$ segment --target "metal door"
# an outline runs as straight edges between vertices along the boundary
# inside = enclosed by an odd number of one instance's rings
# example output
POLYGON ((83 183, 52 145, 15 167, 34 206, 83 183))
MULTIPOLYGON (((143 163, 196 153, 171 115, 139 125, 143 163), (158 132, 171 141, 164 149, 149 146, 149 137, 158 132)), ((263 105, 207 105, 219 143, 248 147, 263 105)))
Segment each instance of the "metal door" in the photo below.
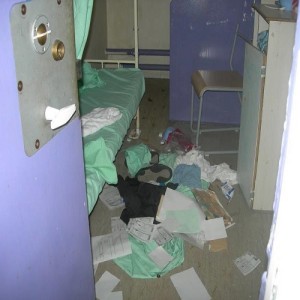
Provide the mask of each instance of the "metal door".
MULTIPOLYGON (((55 5, 60 9, 72 9, 72 0, 58 1, 35 0, 16 4, 16 0, 2 0, 0 4, 1 33, 0 38, 1 49, 0 62, 1 69, 0 76, 0 124, 1 130, 0 165, 0 216, 0 299, 95 299, 88 216, 86 201, 81 126, 78 115, 74 114, 73 119, 52 134, 49 121, 44 120, 45 102, 50 101, 60 108, 65 105, 56 96, 52 100, 53 90, 59 87, 60 76, 47 69, 40 73, 28 60, 28 55, 15 57, 14 52, 11 19, 17 4, 20 22, 27 22, 27 17, 32 16, 35 21, 41 32, 39 37, 34 37, 35 33, 26 31, 26 26, 20 25, 18 29, 19 38, 31 38, 32 44, 24 42, 23 48, 32 46, 32 50, 38 59, 44 59, 43 52, 47 51, 44 36, 49 35, 49 55, 54 57, 55 47, 58 51, 56 59, 61 59, 61 44, 54 44, 58 40, 52 38, 61 34, 56 30, 72 32, 72 11, 67 14, 62 24, 69 24, 67 28, 63 25, 58 28, 55 18, 57 14, 49 10, 47 5, 55 5), (50 99, 38 97, 36 105, 31 104, 31 109, 27 110, 27 98, 31 101, 41 90, 45 86, 50 99), (22 59, 26 67, 27 76, 20 75, 16 61, 22 59), (24 134, 24 118, 32 127, 28 135, 24 134), (34 76, 41 80, 40 86, 34 86, 31 81, 34 76), (35 5, 39 6, 40 12, 32 13, 35 5), (26 151, 25 139, 29 140, 29 152, 26 151), (32 143, 30 139, 35 135, 41 135, 32 143), (35 39, 38 39, 40 49, 35 48, 35 39), (29 89, 34 89, 32 95, 26 98, 29 89), (47 29, 48 24, 47 19, 52 27, 47 29), (44 3, 46 9, 42 12, 44 3)), ((68 87, 64 87, 62 94, 67 100, 67 89, 76 90, 76 81, 71 80, 68 87)), ((67 69, 66 74, 72 76, 75 68, 67 69)), ((75 50, 70 46, 65 48, 66 54, 75 50)), ((67 59, 75 59, 72 53, 67 59)), ((59 69, 61 65, 56 60, 59 69)), ((76 104, 78 99, 72 99, 76 104)))

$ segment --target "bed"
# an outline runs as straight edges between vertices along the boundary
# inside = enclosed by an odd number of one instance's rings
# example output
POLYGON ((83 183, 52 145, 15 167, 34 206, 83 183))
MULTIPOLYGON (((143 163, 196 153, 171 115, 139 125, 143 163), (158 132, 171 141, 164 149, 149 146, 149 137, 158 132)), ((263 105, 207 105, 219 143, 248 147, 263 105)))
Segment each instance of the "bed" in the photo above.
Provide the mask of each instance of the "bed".
POLYGON ((112 124, 104 127, 94 133, 83 138, 85 168, 87 195, 88 211, 91 212, 97 201, 99 193, 106 182, 112 184, 117 182, 117 173, 114 163, 115 157, 122 144, 124 138, 136 113, 145 90, 145 86, 143 73, 139 69, 133 68, 119 68, 117 69, 101 69, 97 71, 104 84, 100 87, 88 88, 81 90, 79 96, 80 112, 83 117, 94 109, 99 107, 104 108, 114 107, 119 109, 122 116, 119 120, 112 124))
POLYGON ((83 70, 83 81, 84 85, 79 89, 79 104, 82 123, 84 118, 96 109, 117 108, 121 114, 121 118, 112 124, 104 127, 93 133, 83 137, 83 145, 87 196, 88 211, 90 214, 96 203, 105 183, 112 184, 117 183, 117 173, 114 161, 117 153, 121 146, 129 128, 132 120, 136 116, 136 127, 131 136, 138 139, 140 133, 139 124, 139 105, 145 90, 145 86, 144 77, 142 71, 138 69, 138 34, 137 15, 138 11, 137 0, 132 1, 134 13, 134 58, 130 60, 114 60, 82 59, 82 57, 88 34, 93 6, 93 0, 73 0, 74 8, 76 59, 82 62, 83 70), (85 81, 85 70, 84 66, 89 64, 89 73, 87 77, 92 80, 85 81))

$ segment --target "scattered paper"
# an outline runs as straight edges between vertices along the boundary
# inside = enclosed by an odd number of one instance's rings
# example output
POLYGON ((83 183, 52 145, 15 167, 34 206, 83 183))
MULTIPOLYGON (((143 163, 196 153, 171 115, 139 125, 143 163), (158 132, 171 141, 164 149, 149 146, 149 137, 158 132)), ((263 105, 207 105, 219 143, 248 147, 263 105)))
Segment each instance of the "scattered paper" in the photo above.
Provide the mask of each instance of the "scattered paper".
POLYGON ((97 298, 100 300, 111 299, 107 297, 109 297, 113 289, 116 287, 120 280, 109 272, 107 271, 105 271, 95 285, 96 297, 97 298))
POLYGON ((149 218, 131 218, 127 226, 128 233, 130 234, 137 239, 143 242, 148 242, 150 241, 155 228, 155 225, 150 223, 149 218))
POLYGON ((125 231, 126 231, 127 227, 126 223, 123 222, 120 218, 121 217, 112 217, 111 220, 111 226, 112 232, 125 231))
POLYGON ((196 201, 184 195, 183 193, 167 188, 166 192, 164 196, 161 200, 156 218, 159 222, 164 222, 169 219, 177 220, 175 221, 180 225, 176 228, 175 232, 186 233, 196 233, 200 231, 200 225, 201 221, 205 220, 205 215, 196 201))
POLYGON ((94 264, 124 256, 132 253, 131 247, 130 243, 128 239, 128 233, 123 231, 119 232, 114 232, 110 234, 100 236, 96 236, 91 238, 93 261, 94 264))
POLYGON ((160 225, 156 225, 153 233, 151 238, 160 246, 163 245, 168 242, 173 238, 173 235, 169 232, 162 226, 160 225))
POLYGON ((205 220, 201 222, 201 229, 204 233, 205 237, 205 240, 208 241, 220 239, 228 237, 227 236, 223 218, 214 218, 216 219, 205 220))
POLYGON ((177 233, 177 234, 175 235, 180 237, 184 240, 193 245, 201 249, 204 249, 205 242, 206 242, 205 238, 204 233, 202 230, 201 232, 194 234, 177 233))
POLYGON ((209 251, 212 252, 219 252, 225 250, 229 249, 228 248, 227 238, 222 238, 224 239, 211 240, 209 243, 209 251))
POLYGON ((178 273, 174 275, 170 276, 171 280, 179 295, 182 300, 210 300, 211 298, 202 282, 193 268, 188 269, 188 270, 178 273))
POLYGON ((245 276, 249 274, 251 272, 260 264, 261 260, 249 252, 247 252, 242 256, 234 260, 234 262, 235 264, 242 273, 245 276))
MULTIPOLYGON (((123 300, 123 295, 122 291, 116 291, 118 292, 113 292, 109 294, 106 300, 123 300)), ((102 300, 101 298, 100 300, 102 300)))
POLYGON ((160 224, 165 228, 165 229, 171 233, 176 231, 177 229, 180 225, 176 219, 169 218, 167 219, 160 224))
MULTIPOLYGON (((157 216, 159 219, 159 221, 164 221, 166 218, 166 212, 169 211, 180 211, 198 207, 194 200, 184 195, 183 193, 167 188, 164 196, 161 200, 160 206, 158 211, 157 216)), ((205 217, 203 213, 202 214, 204 219, 206 218, 205 217)))
POLYGON ((121 197, 117 188, 113 186, 106 184, 105 185, 100 195, 100 199, 105 205, 105 206, 111 210, 114 209, 118 208, 122 207, 121 208, 125 206, 123 198, 121 197))
POLYGON ((138 218, 133 218, 137 220, 142 220, 143 222, 144 223, 149 224, 153 224, 154 220, 154 217, 142 217, 138 218))
POLYGON ((165 251, 163 247, 159 246, 151 252, 150 251, 149 256, 160 269, 164 269, 168 264, 169 262, 173 260, 173 258, 169 253, 165 251))
POLYGON ((191 209, 184 210, 180 211, 167 211, 167 219, 169 218, 174 219, 174 218, 178 221, 179 225, 174 231, 175 233, 179 233, 194 234, 199 233, 201 230, 201 222, 203 221, 200 217, 199 219, 199 214, 196 209, 191 208, 191 209))
POLYGON ((225 197, 228 201, 232 201, 231 200, 234 194, 234 190, 236 190, 227 182, 226 182, 221 185, 221 190, 223 193, 225 197))

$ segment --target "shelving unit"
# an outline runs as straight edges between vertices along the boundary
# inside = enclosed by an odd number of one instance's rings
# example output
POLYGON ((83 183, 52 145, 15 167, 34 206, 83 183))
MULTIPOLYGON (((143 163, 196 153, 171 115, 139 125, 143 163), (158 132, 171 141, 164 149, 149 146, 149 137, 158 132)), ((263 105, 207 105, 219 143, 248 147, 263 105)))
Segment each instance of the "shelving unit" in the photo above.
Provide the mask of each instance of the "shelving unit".
POLYGON ((286 105, 288 93, 288 85, 291 68, 296 22, 296 17, 293 13, 276 9, 271 5, 260 5, 253 5, 255 13, 253 45, 246 45, 244 73, 244 89, 242 105, 239 149, 237 174, 240 186, 247 202, 252 209, 263 210, 272 210, 275 192, 279 161, 281 153, 281 144, 286 112, 286 105), (257 49, 257 40, 258 34, 265 30, 269 31, 268 45, 266 55, 257 49))

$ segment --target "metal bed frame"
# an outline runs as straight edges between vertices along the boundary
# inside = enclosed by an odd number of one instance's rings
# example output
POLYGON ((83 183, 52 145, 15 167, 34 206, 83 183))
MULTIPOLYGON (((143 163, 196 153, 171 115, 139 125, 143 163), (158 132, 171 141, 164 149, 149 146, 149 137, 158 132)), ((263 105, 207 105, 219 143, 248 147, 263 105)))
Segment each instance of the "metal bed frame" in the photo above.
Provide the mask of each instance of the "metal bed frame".
MULTIPOLYGON (((123 60, 105 59, 101 60, 95 59, 87 59, 83 61, 91 63, 100 64, 101 68, 105 68, 105 65, 110 64, 110 65, 115 64, 119 68, 126 64, 134 64, 135 68, 139 67, 138 43, 138 0, 133 0, 134 8, 134 55, 133 59, 129 60, 123 60)), ((129 137, 133 139, 137 139, 139 138, 141 133, 140 126, 140 118, 139 109, 138 107, 137 111, 135 119, 136 119, 136 128, 130 132, 129 137)))

